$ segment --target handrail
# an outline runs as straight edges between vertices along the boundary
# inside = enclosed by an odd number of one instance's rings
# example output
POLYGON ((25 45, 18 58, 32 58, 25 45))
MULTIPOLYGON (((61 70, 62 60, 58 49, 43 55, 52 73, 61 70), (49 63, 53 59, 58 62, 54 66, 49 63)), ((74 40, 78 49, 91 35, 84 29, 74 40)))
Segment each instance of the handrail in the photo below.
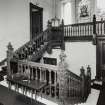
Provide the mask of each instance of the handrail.
POLYGON ((68 71, 70 72, 68 72, 70 76, 71 76, 76 79, 82 81, 82 78, 76 74, 72 72, 69 70, 68 71))
POLYGON ((104 23, 105 21, 105 20, 100 20, 102 21, 96 21, 96 23, 104 23))
POLYGON ((84 37, 84 38, 88 37, 92 37, 93 33, 93 23, 91 22, 87 22, 89 23, 81 23, 68 25, 64 25, 64 35, 65 39, 67 36, 68 38, 77 37, 79 40, 80 37, 84 37))
POLYGON ((37 40, 44 35, 43 34, 43 33, 48 31, 48 29, 46 29, 46 30, 40 33, 38 34, 40 35, 38 35, 33 39, 27 42, 20 47, 15 51, 16 53, 19 49, 20 50, 25 46, 32 42, 37 40))
MULTIPOLYGON (((33 53, 36 52, 34 53, 38 52, 34 50, 37 50, 37 47, 38 49, 43 42, 43 45, 45 41, 46 42, 47 41, 48 33, 48 29, 46 29, 46 30, 39 34, 33 39, 29 41, 23 45, 14 52, 13 51, 14 57, 15 57, 19 59, 27 59, 27 58, 30 54, 33 55, 32 53, 33 53), (34 46, 34 49, 33 48, 34 46)), ((39 54, 41 50, 45 51, 44 50, 44 48, 39 51, 39 54)), ((43 46, 46 47, 45 45, 43 46)), ((43 53, 44 53, 45 52, 43 52, 43 53)), ((42 53, 41 52, 41 54, 42 54, 42 53)), ((29 58, 30 58, 30 57, 29 56, 29 58)))
POLYGON ((37 68, 42 68, 42 70, 45 70, 46 69, 47 71, 47 69, 51 71, 52 70, 57 71, 58 70, 57 66, 53 65, 45 64, 38 63, 30 61, 22 60, 20 60, 18 61, 19 65, 28 65, 26 66, 31 67, 29 66, 37 68), (44 68, 45 69, 43 69, 43 68, 44 68))
MULTIPOLYGON (((25 46, 27 45, 34 40, 36 40, 40 38, 40 37, 44 35, 42 33, 47 32, 48 29, 45 30, 45 31, 36 36, 33 40, 27 42, 17 49, 16 49, 14 53, 18 52, 20 50, 25 46)), ((4 59, 0 62, 0 66, 1 65, 8 59, 6 58, 4 59)))
POLYGON ((87 68, 87 72, 85 75, 85 70, 82 66, 81 70, 80 68, 81 72, 80 77, 75 74, 71 72, 68 73, 70 73, 68 81, 69 88, 68 91, 68 97, 69 95, 68 99, 72 97, 76 99, 77 98, 78 99, 82 99, 81 102, 85 102, 87 98, 91 91, 91 69, 89 65, 87 68))
POLYGON ((89 24, 90 25, 91 24, 92 26, 93 22, 86 22, 84 23, 80 23, 72 24, 64 25, 64 27, 69 26, 73 26, 84 25, 89 24))

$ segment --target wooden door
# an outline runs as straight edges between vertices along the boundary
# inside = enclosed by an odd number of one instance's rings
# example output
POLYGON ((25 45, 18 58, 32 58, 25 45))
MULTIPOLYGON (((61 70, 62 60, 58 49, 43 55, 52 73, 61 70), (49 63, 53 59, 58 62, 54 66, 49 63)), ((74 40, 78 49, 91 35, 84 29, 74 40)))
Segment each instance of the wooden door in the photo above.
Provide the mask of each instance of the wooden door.
POLYGON ((41 32, 43 31, 43 8, 37 7, 39 6, 33 5, 31 2, 30 5, 30 36, 31 34, 30 39, 36 38, 34 37, 36 36, 41 32))
POLYGON ((97 55, 96 60, 96 77, 97 79, 101 79, 101 80, 105 78, 105 36, 98 36, 97 39, 96 52, 96 57, 97 55))

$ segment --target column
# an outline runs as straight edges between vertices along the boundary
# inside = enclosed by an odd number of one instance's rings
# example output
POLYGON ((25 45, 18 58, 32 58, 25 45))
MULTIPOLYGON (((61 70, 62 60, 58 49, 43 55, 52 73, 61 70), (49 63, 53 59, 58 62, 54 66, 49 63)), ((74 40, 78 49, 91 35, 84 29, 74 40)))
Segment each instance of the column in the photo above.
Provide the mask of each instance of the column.
POLYGON ((31 76, 32 81, 34 77, 33 76, 33 69, 32 67, 31 76))
POLYGON ((46 69, 44 72, 44 76, 45 82, 47 82, 46 77, 46 69))
POLYGON ((49 69, 49 84, 51 84, 51 71, 49 69))
POLYGON ((51 94, 51 71, 49 69, 49 78, 50 90, 50 96, 51 94))
POLYGON ((57 83, 56 79, 57 81, 56 76, 56 71, 54 72, 55 74, 55 78, 54 82, 55 86, 55 99, 56 97, 56 83, 57 83))

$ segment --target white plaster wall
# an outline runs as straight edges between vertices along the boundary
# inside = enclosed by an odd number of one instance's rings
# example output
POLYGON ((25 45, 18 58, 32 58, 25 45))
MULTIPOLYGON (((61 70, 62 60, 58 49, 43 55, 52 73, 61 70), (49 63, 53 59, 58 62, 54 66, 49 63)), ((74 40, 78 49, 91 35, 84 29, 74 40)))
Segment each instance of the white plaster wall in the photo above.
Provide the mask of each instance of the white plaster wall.
MULTIPOLYGON (((32 2, 34 5, 36 2, 36 0, 0 0, 0 61, 6 57, 6 52, 7 48, 6 47, 9 41, 10 42, 11 42, 14 48, 15 49, 16 49, 21 46, 28 41, 29 41, 30 37, 30 24, 29 7, 29 2, 32 2)), ((37 0, 39 1, 39 5, 38 6, 43 8, 43 29, 46 29, 47 25, 47 23, 48 19, 51 19, 52 15, 52 10, 53 12, 52 5, 52 0, 37 0)))
MULTIPOLYGON (((71 42, 66 42, 65 47, 65 52, 67 56, 66 58, 66 62, 67 62, 69 66, 69 70, 70 70, 78 75, 80 74, 80 70, 81 66, 84 66, 85 70, 89 64, 92 69, 92 78, 95 78, 96 72, 96 46, 92 45, 92 42, 73 42, 69 43, 71 42)), ((59 63, 59 57, 61 50, 59 49, 53 49, 53 53, 52 54, 48 54, 47 51, 44 55, 44 57, 57 58, 57 63, 59 63)))
POLYGON ((7 32, 7 28, 8 20, 7 22, 8 9, 7 8, 8 6, 6 2, 8 1, 6 0, 0 0, 0 58, 4 58, 2 57, 5 56, 6 48, 6 43, 5 45, 6 41, 5 39, 6 39, 7 32), (6 7, 6 8, 5 9, 5 7, 6 7))

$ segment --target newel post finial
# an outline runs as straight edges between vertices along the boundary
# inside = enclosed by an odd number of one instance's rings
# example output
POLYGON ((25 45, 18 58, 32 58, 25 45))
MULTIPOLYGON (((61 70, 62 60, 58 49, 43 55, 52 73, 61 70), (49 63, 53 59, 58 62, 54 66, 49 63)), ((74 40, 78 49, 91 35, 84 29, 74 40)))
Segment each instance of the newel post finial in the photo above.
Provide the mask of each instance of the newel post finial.
POLYGON ((93 18, 93 34, 96 34, 96 15, 94 13, 93 18))
POLYGON ((97 36, 96 29, 96 15, 94 13, 93 18, 93 44, 96 45, 96 34, 97 36))
POLYGON ((87 84, 88 89, 87 87, 88 90, 88 93, 91 93, 91 68, 88 64, 87 71, 87 78, 88 82, 87 80, 88 86, 87 84))
POLYGON ((85 76, 85 70, 83 66, 82 66, 80 70, 80 76, 83 77, 85 76))
POLYGON ((85 97, 85 70, 83 66, 82 66, 80 70, 80 77, 82 78, 82 82, 81 86, 82 90, 82 95, 83 101, 85 99, 84 95, 85 97))
POLYGON ((87 77, 88 75, 91 79, 91 68, 88 64, 87 71, 87 77))
POLYGON ((11 58, 13 54, 14 49, 10 41, 7 46, 7 58, 11 58))
POLYGON ((8 50, 13 50, 13 48, 11 42, 9 42, 7 46, 8 50))
POLYGON ((62 19, 62 25, 64 25, 64 19, 62 19))

